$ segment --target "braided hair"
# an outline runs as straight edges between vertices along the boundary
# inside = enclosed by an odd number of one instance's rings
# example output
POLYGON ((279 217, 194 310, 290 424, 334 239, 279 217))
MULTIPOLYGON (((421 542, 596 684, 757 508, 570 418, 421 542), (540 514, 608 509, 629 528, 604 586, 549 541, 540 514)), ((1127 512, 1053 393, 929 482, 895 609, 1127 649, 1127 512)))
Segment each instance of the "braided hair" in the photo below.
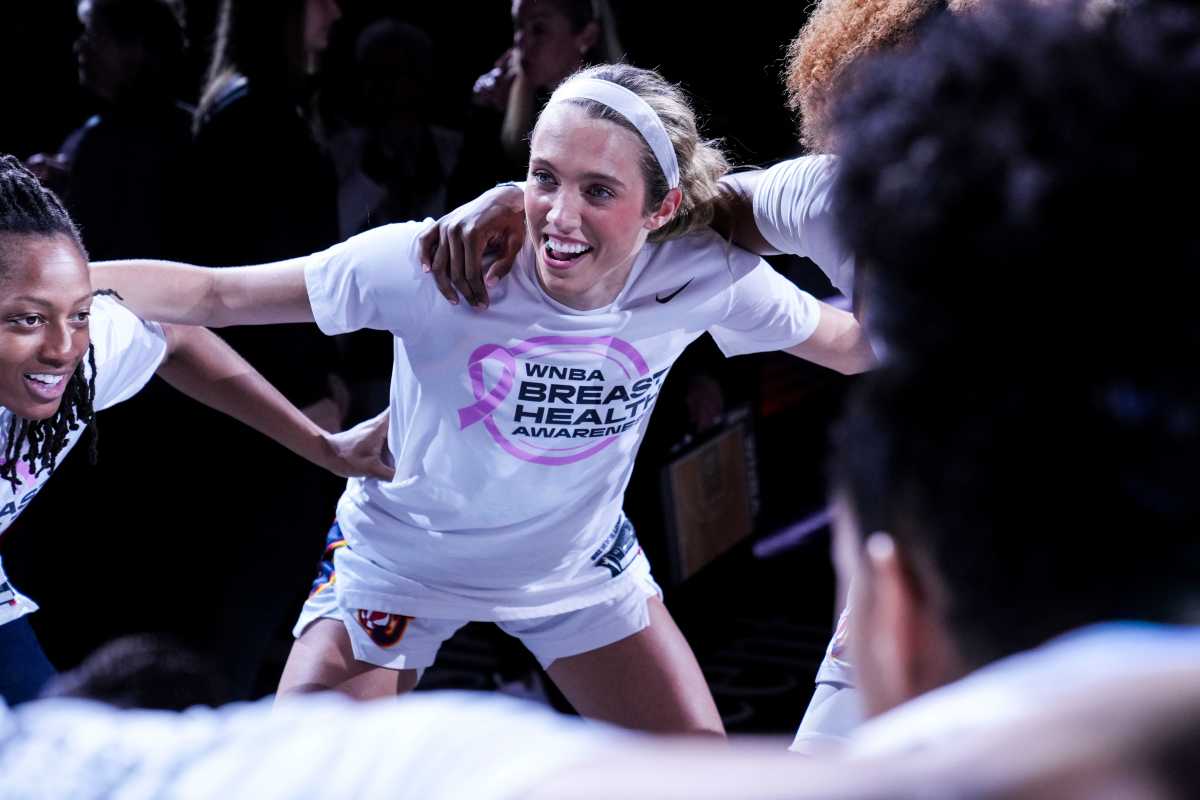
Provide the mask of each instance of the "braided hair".
MULTIPOLYGON (((55 468, 59 455, 69 443, 69 434, 84 425, 91 431, 90 456, 92 463, 96 461, 98 437, 93 406, 96 370, 94 347, 89 344, 85 365, 82 359, 69 381, 58 409, 51 417, 40 420, 26 420, 13 415, 5 430, 0 431, 4 444, 0 464, 0 479, 8 481, 15 491, 21 483, 17 470, 19 461, 24 460, 33 476, 55 468)), ((65 236, 72 241, 86 260, 86 252, 77 229, 58 197, 46 188, 13 156, 0 154, 0 241, 11 247, 16 237, 40 236, 44 237, 65 236)), ((0 249, 0 288, 11 267, 4 257, 7 246, 0 249)), ((106 289, 95 294, 114 294, 106 289)))

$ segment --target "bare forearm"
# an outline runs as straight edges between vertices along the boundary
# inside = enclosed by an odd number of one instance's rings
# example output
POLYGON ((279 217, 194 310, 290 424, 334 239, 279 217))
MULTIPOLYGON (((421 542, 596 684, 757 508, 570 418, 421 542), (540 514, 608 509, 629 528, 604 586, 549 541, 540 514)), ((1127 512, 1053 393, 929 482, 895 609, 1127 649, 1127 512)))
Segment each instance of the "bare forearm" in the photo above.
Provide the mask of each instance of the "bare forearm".
POLYGON ((331 455, 325 431, 300 411, 215 333, 201 328, 169 325, 170 354, 157 373, 184 394, 251 427, 318 466, 328 467, 331 455))
POLYGON ((195 266, 174 262, 156 260, 121 260, 92 263, 91 270, 93 288, 100 290, 112 290, 139 317, 173 324, 213 326, 213 271, 195 266))
POLYGON ((820 303, 821 317, 816 330, 806 341, 787 350, 790 354, 845 374, 854 374, 867 371, 877 365, 877 359, 861 324, 849 313, 825 303, 820 303))
POLYGON ((99 262, 92 264, 92 283, 98 289, 113 289, 139 317, 169 323, 210 327, 314 321, 304 281, 304 257, 275 263, 252 266, 214 269, 167 261, 133 260, 99 262))
POLYGON ((762 170, 726 174, 721 180, 721 196, 718 201, 713 227, 740 247, 760 255, 770 255, 778 253, 761 234, 754 217, 753 204, 754 190, 762 170))

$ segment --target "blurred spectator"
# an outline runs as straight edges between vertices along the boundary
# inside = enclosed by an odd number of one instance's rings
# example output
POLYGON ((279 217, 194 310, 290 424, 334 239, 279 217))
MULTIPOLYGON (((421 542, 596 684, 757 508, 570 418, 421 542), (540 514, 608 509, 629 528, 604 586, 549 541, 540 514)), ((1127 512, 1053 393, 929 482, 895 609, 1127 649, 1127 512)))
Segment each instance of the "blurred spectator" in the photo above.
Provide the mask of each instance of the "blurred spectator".
POLYGON ((191 109, 175 99, 186 49, 182 3, 177 0, 81 0, 77 12, 83 28, 75 47, 81 84, 102 103, 102 110, 69 136, 57 154, 38 154, 29 159, 29 166, 43 182, 60 192, 79 228, 91 256, 97 260, 135 255, 158 258, 176 257, 185 165, 189 154, 191 109))
MULTIPOLYGON (((393 19, 382 19, 369 24, 359 35, 354 49, 355 97, 349 108, 347 124, 330 136, 330 145, 338 175, 338 200, 341 238, 346 238, 383 224, 439 216, 446 211, 447 182, 457 163, 463 135, 430 122, 430 98, 435 86, 433 41, 421 28, 393 19)), ((368 418, 387 405, 391 369, 392 337, 385 332, 363 330, 341 337, 342 371, 351 389, 350 422, 368 418)))
POLYGON ((430 97, 435 85, 433 43, 425 31, 399 20, 383 19, 368 25, 358 37, 354 51, 357 94, 348 125, 329 138, 338 174, 340 235, 344 239, 382 224, 441 216, 446 210, 446 181, 456 165, 462 138, 461 134, 430 122, 430 97))
POLYGON ((590 64, 613 63, 623 60, 624 52, 618 39, 616 20, 608 0, 512 0, 513 45, 497 58, 495 67, 477 79, 473 88, 473 103, 477 111, 468 130, 464 162, 450 194, 455 204, 475 196, 478 192, 499 181, 516 179, 523 174, 528 158, 529 134, 540 110, 557 84, 575 71, 590 64))
POLYGON ((137 708, 181 711, 197 705, 216 707, 232 700, 220 671, 205 657, 166 637, 143 634, 123 637, 108 642, 73 669, 55 677, 42 693, 43 698, 68 697, 97 700, 118 708, 137 708))
MULTIPOLYGON (((335 0, 224 0, 221 5, 213 56, 195 118, 195 155, 187 257, 220 266, 283 259, 318 251, 338 241, 336 177, 310 112, 310 82, 340 11, 335 0)), ((262 659, 269 655, 268 673, 278 669, 273 644, 285 649, 290 640, 285 624, 302 601, 313 567, 318 561, 339 482, 199 409, 180 408, 182 447, 193 455, 182 475, 171 476, 177 485, 189 487, 220 480, 219 500, 196 508, 182 524, 199 535, 220 536, 239 545, 207 567, 204 591, 220 595, 202 635, 227 673, 236 697, 257 694, 275 684, 275 673, 254 684, 262 659)), ((325 429, 341 430, 350 399, 337 370, 337 345, 310 324, 226 329, 221 334, 293 402, 325 429)))

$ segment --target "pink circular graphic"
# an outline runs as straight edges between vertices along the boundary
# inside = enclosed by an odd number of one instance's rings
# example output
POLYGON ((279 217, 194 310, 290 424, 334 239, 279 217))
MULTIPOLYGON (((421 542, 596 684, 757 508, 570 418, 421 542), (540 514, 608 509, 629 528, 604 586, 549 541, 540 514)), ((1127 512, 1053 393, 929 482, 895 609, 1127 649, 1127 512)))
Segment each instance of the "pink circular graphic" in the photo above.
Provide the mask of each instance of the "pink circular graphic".
POLYGON ((504 435, 491 417, 513 390, 518 355, 533 360, 556 354, 573 353, 587 353, 615 362, 627 377, 645 377, 650 371, 643 357, 630 343, 615 337, 544 336, 523 341, 511 347, 489 344, 477 348, 468 359, 468 371, 476 402, 458 410, 460 431, 480 422, 500 447, 516 458, 533 463, 554 466, 576 463, 599 452, 617 440, 617 433, 593 442, 559 448, 553 448, 515 442, 504 435), (491 389, 487 389, 484 378, 484 365, 490 362, 500 367, 500 376, 491 389))

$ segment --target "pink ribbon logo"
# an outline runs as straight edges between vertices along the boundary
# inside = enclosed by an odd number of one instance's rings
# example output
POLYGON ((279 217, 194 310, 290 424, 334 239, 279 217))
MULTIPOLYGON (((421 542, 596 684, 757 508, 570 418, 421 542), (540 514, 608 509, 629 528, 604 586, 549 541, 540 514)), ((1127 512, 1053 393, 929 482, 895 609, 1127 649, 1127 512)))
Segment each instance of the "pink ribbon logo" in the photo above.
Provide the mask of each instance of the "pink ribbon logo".
POLYGON ((605 359, 615 364, 630 380, 646 376, 650 370, 643 357, 630 343, 615 337, 544 336, 523 341, 511 347, 489 344, 478 347, 468 358, 468 372, 476 402, 458 410, 460 431, 481 422, 494 441, 509 454, 521 460, 544 465, 559 466, 577 462, 596 454, 617 440, 616 434, 595 440, 558 447, 545 447, 526 442, 518 443, 506 437, 494 420, 493 415, 511 393, 517 371, 517 357, 532 361, 566 353, 585 354, 605 359), (485 365, 491 363, 499 370, 499 377, 490 389, 485 385, 485 365))

